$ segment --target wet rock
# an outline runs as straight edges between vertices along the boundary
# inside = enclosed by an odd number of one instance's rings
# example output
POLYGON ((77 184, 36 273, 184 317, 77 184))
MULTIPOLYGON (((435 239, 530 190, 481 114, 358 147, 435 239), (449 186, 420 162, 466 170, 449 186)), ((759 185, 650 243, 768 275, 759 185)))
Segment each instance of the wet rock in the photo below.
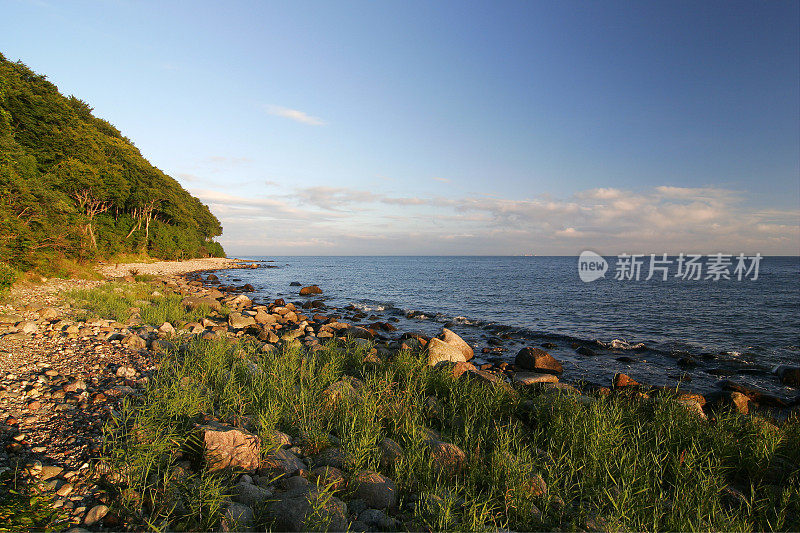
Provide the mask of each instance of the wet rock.
POLYGON ((794 387, 800 387, 800 367, 796 367, 783 365, 779 365, 772 370, 778 377, 780 381, 783 385, 794 387))
POLYGON ((517 355, 514 363, 516 367, 541 373, 559 374, 563 372, 563 367, 558 361, 545 351, 538 348, 526 347, 521 350, 517 355))
POLYGON ((221 424, 217 422, 211 422, 198 427, 204 449, 203 454, 209 469, 213 471, 231 468, 236 470, 251 471, 258 469, 260 465, 261 443, 260 438, 245 431, 221 424))
POLYGON ((316 285, 310 285, 312 286, 308 286, 301 288, 300 293, 301 296, 310 295, 322 294, 323 291, 316 285))
POLYGON ((574 350, 580 355, 589 356, 596 356, 597 354, 595 351, 590 348, 586 346, 581 345, 574 350))
POLYGON ((355 498, 364 500, 368 506, 375 508, 396 508, 398 500, 398 491, 393 481, 389 478, 379 473, 372 471, 362 471, 352 477, 349 483, 349 487, 355 498))
POLYGON ((301 286, 301 283, 296 281, 294 281, 290 283, 290 286, 301 286))
POLYGON ((474 357, 474 351, 472 347, 458 335, 449 329, 443 328, 437 338, 443 341, 447 344, 459 350, 463 355, 465 361, 468 361, 474 357))

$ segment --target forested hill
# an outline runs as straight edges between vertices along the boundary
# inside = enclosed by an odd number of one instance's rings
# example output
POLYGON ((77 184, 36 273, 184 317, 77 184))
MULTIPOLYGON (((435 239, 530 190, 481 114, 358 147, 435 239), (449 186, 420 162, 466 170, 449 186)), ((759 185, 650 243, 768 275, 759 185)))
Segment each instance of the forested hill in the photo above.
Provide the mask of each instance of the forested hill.
POLYGON ((92 107, 74 96, 66 97, 59 93, 57 87, 19 62, 10 62, 0 53, 0 260, 22 270, 37 269, 44 272, 61 258, 83 261, 103 258, 126 253, 146 253, 153 257, 169 259, 223 255, 222 247, 212 239, 222 233, 221 224, 205 205, 182 188, 178 182, 150 164, 133 144, 108 122, 92 115, 92 107))

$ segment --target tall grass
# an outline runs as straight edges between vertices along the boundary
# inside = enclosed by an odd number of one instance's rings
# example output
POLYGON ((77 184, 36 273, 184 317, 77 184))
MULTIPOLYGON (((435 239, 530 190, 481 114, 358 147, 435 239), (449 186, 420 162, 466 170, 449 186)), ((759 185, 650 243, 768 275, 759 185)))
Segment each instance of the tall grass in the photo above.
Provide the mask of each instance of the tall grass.
POLYGON ((335 441, 343 451, 349 473, 364 469, 379 470, 396 481, 401 491, 401 518, 407 528, 424 527, 437 530, 537 530, 595 528, 610 530, 800 530, 800 425, 796 419, 779 428, 754 417, 723 413, 713 423, 703 421, 674 402, 611 397, 580 401, 571 396, 533 391, 517 394, 473 380, 459 379, 426 365, 424 354, 405 352, 380 363, 361 363, 370 346, 336 339, 314 353, 295 346, 262 354, 258 342, 192 341, 181 350, 168 353, 141 399, 125 404, 115 421, 106 428, 106 451, 115 471, 126 473, 120 492, 127 513, 153 528, 208 529, 217 524, 230 478, 205 472, 198 463, 192 423, 208 415, 261 434, 266 442, 274 428, 300 437, 304 453, 312 455, 335 441), (467 466, 458 473, 444 472, 427 451, 426 432, 432 429, 467 453, 467 466), (382 470, 380 443, 386 436, 398 442, 405 451, 401 460, 382 470), (547 483, 547 491, 536 490, 538 475, 547 483), (188 458, 196 461, 188 471, 180 464, 188 458))
MULTIPOLYGON (((74 305, 86 309, 85 315, 77 317, 85 319, 94 316, 117 320, 121 322, 125 321, 138 310, 142 322, 157 327, 167 321, 174 325, 197 321, 210 314, 210 308, 204 305, 192 310, 186 309, 181 303, 183 296, 169 291, 165 288, 155 289, 153 284, 142 283, 107 283, 92 289, 80 289, 67 292, 67 297, 74 305), (153 295, 154 291, 161 295, 153 295)), ((220 315, 226 316, 230 310, 224 307, 220 315)))

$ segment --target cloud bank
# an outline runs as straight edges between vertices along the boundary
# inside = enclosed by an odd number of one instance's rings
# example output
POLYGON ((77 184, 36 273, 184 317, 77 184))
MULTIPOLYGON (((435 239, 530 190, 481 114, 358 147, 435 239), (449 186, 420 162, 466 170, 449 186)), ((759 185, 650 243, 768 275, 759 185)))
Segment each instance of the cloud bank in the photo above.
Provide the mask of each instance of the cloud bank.
POLYGON ((278 196, 245 198, 210 190, 192 190, 221 220, 226 231, 221 240, 231 254, 279 255, 284 254, 324 255, 398 254, 513 255, 532 252, 541 255, 576 255, 586 248, 605 254, 632 253, 751 253, 795 255, 800 251, 800 210, 761 210, 749 207, 742 193, 720 188, 689 188, 662 186, 641 192, 610 188, 598 188, 578 192, 568 198, 505 199, 488 196, 455 197, 433 196, 394 196, 372 191, 340 187, 306 187, 278 196))

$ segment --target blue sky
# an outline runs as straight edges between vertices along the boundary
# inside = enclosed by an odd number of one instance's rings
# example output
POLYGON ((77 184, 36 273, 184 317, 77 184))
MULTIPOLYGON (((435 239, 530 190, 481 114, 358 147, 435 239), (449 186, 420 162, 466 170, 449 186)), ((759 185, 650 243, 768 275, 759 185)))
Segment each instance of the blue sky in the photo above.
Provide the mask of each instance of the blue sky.
POLYGON ((622 252, 751 252, 797 254, 800 249, 800 16, 797 2, 170 2, 5 1, 0 22, 0 52, 44 74, 66 94, 75 94, 123 131, 151 161, 209 204, 226 229, 221 240, 230 254, 574 254, 588 248, 611 255, 622 252))

